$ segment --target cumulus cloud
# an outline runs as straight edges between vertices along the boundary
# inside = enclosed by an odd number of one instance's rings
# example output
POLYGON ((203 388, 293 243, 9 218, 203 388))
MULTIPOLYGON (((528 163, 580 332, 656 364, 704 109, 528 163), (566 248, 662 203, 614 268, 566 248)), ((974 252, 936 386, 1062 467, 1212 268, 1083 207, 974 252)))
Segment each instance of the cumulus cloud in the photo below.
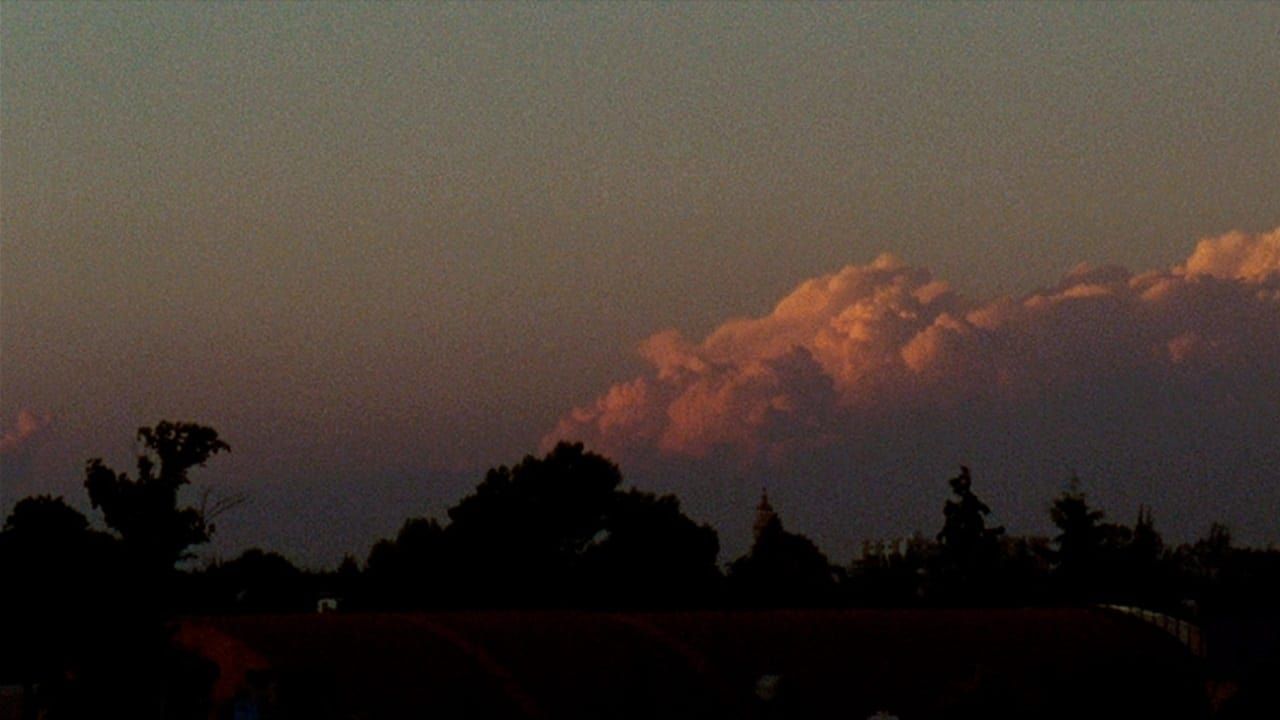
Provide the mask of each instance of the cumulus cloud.
POLYGON ((888 255, 801 283, 764 317, 730 319, 698 342, 669 329, 643 342, 640 354, 652 365, 649 373, 613 386, 591 404, 571 410, 545 439, 576 438, 623 457, 640 448, 671 455, 701 457, 720 447, 748 457, 782 458, 797 448, 834 443, 887 408, 948 406, 982 400, 1001 404, 1044 403, 1071 389, 1120 383, 1160 385, 1174 377, 1207 377, 1236 372, 1274 373, 1280 365, 1280 228, 1266 234, 1233 233, 1201 241, 1183 266, 1137 274, 1115 266, 1078 266, 1054 286, 1021 296, 976 303, 961 297, 927 271, 888 255))
POLYGON ((50 423, 51 419, 49 415, 28 409, 23 409, 18 412, 15 424, 0 436, 0 455, 16 454, 20 449, 34 441, 50 423))
POLYGON ((1235 279, 1259 282, 1280 272, 1280 227, 1269 233, 1258 235, 1251 235, 1239 232, 1230 233, 1220 237, 1201 240, 1183 269, 1186 274, 1204 274, 1226 279, 1235 279))

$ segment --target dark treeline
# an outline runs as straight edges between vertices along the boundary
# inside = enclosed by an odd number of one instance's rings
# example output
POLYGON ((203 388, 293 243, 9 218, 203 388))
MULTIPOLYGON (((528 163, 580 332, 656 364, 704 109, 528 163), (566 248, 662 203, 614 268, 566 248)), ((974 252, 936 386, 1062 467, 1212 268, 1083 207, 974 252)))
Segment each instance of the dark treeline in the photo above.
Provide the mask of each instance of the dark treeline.
POLYGON ((159 716, 161 703, 165 717, 197 717, 201 695, 214 670, 173 646, 165 621, 184 609, 182 587, 207 572, 184 573, 177 566, 191 557, 189 548, 207 541, 215 529, 208 509, 181 506, 179 496, 191 469, 203 465, 211 456, 229 449, 214 430, 196 424, 163 422, 137 433, 145 449, 137 458, 135 477, 116 472, 96 459, 88 461, 84 484, 93 508, 100 510, 109 532, 93 530, 86 517, 59 498, 31 497, 18 501, 0 532, 0 684, 19 683, 45 718, 159 716))
POLYGON ((989 512, 967 467, 949 481, 952 496, 941 506, 937 531, 896 540, 867 541, 859 558, 835 564, 807 537, 790 531, 763 497, 749 553, 721 566, 717 531, 686 516, 677 498, 626 488, 617 464, 576 444, 560 444, 548 454, 490 470, 473 491, 447 510, 447 520, 409 517, 394 538, 378 541, 363 562, 350 556, 333 571, 303 571, 279 554, 254 548, 231 560, 190 569, 191 549, 211 538, 219 506, 188 507, 179 497, 190 472, 229 447, 214 430, 196 424, 163 422, 138 432, 143 447, 133 478, 94 459, 87 463, 84 487, 109 531, 100 531, 61 498, 29 497, 17 503, 0 532, 0 572, 6 644, 0 674, 26 682, 80 682, 81 693, 60 693, 60 698, 99 697, 109 689, 121 698, 138 697, 137 678, 200 677, 165 645, 163 619, 181 614, 313 612, 319 607, 361 611, 518 607, 645 609, 745 607, 863 607, 1133 605, 1191 619, 1280 606, 1280 551, 1236 547, 1226 526, 1214 525, 1200 541, 1171 547, 1163 542, 1151 513, 1143 509, 1132 526, 1110 521, 1073 483, 1051 502, 1049 513, 1058 534, 1050 538, 1016 537, 988 524, 989 512), (131 667, 129 678, 114 676, 111 668, 131 667), (138 663, 151 663, 153 672, 137 673, 138 663), (101 682, 97 696, 86 687, 101 682))
POLYGON ((1049 505, 1054 537, 1017 537, 987 523, 990 513, 967 467, 948 481, 952 495, 940 508, 937 532, 889 540, 864 541, 861 555, 845 563, 832 562, 808 537, 789 531, 765 497, 757 513, 754 542, 747 554, 721 566, 717 531, 684 515, 678 498, 625 487, 617 464, 576 444, 562 443, 546 455, 491 469, 474 490, 447 510, 447 519, 409 517, 394 537, 377 542, 363 562, 350 555, 333 571, 304 571, 277 553, 254 548, 231 560, 190 568, 191 549, 209 540, 219 508, 184 506, 179 496, 190 471, 230 448, 213 429, 194 424, 164 422, 138 432, 145 450, 138 456, 136 477, 114 471, 97 458, 87 462, 84 486, 109 531, 100 531, 61 498, 29 497, 17 503, 0 533, 0 558, 8 586, 26 590, 6 595, 49 608, 96 589, 114 586, 116 594, 96 601, 108 603, 136 586, 148 589, 140 601, 146 611, 201 613, 311 611, 326 597, 347 610, 528 607, 637 608, 823 606, 995 606, 1127 604, 1181 615, 1223 607, 1280 605, 1280 552, 1235 546, 1227 526, 1214 524, 1200 541, 1171 547, 1164 543, 1149 510, 1141 509, 1133 526, 1109 521, 1102 509, 1092 507, 1074 479, 1049 505))

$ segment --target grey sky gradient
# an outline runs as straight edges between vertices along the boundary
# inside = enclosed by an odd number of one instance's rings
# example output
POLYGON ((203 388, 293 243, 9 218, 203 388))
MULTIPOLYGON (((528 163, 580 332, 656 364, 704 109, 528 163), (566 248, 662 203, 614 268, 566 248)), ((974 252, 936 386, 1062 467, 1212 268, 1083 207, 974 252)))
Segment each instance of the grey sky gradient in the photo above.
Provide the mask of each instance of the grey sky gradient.
MULTIPOLYGON (((1081 260, 1145 270, 1183 263, 1199 237, 1280 227, 1280 6, 1273 4, 56 4, 0 3, 0 425, 9 430, 24 407, 53 416, 38 445, 0 460, 0 512, 33 491, 78 496, 82 462, 95 455, 125 466, 133 428, 164 418, 206 421, 222 431, 235 450, 206 476, 255 500, 225 525, 215 552, 262 543, 308 562, 328 562, 392 531, 408 514, 438 513, 494 466, 530 453, 567 410, 643 370, 637 344, 666 327, 697 339, 730 317, 763 315, 799 282, 890 251, 977 299, 1049 286, 1081 260)), ((682 495, 703 515, 759 491, 720 478, 682 495)), ((836 520, 800 511, 800 529, 834 536, 836 520)), ((674 475, 623 466, 637 482, 672 486, 674 475)))

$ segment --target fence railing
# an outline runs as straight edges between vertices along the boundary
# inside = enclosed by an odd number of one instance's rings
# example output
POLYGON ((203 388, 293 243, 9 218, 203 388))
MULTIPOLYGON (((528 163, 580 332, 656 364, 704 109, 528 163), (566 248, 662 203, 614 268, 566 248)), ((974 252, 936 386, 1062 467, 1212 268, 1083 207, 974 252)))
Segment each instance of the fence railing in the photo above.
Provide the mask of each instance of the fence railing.
POLYGON ((1184 620, 1166 614, 1132 606, 1114 605, 1106 604, 1099 607, 1138 618, 1163 630, 1184 644, 1196 657, 1204 657, 1206 648, 1203 634, 1199 626, 1184 620))

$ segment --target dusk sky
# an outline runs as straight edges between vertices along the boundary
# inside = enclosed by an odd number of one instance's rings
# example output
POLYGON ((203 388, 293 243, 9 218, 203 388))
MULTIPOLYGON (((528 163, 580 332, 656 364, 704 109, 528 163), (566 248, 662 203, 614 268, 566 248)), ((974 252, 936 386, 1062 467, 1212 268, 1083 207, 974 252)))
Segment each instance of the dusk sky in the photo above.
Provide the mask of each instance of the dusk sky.
POLYGON ((0 18, 0 516, 27 494, 58 494, 88 513, 82 466, 92 456, 131 472, 135 429, 167 418, 213 425, 233 449, 193 475, 197 486, 249 500, 224 517, 204 557, 229 557, 255 544, 315 567, 366 551, 412 515, 440 516, 497 464, 512 464, 565 436, 618 460, 630 485, 679 495, 689 515, 720 530, 725 562, 747 549, 754 505, 765 485, 788 528, 810 535, 839 563, 848 563, 863 538, 938 532, 948 477, 971 465, 976 489, 1011 532, 1050 534, 1047 506, 1072 475, 1110 518, 1130 524, 1144 502, 1168 540, 1192 540, 1221 520, 1245 543, 1280 544, 1280 4, 620 4, 1 3, 0 18))

